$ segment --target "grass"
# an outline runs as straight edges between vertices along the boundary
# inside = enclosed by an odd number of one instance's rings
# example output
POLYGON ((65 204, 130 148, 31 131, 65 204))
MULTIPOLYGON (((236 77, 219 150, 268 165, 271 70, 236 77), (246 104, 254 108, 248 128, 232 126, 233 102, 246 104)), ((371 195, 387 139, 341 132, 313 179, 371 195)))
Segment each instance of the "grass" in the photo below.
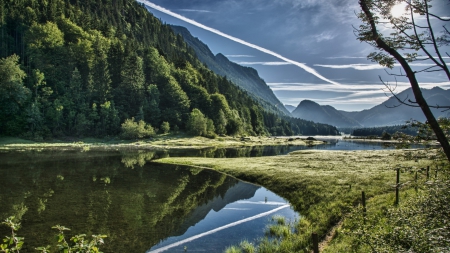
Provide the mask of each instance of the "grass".
POLYGON ((225 147, 229 148, 236 147, 259 146, 294 145, 315 145, 322 144, 322 141, 305 141, 306 137, 289 138, 275 137, 241 137, 225 136, 212 139, 203 137, 194 137, 183 134, 162 134, 152 138, 137 140, 123 140, 116 138, 107 138, 103 139, 91 138, 68 138, 64 140, 51 140, 38 142, 12 137, 0 137, 0 149, 46 149, 59 148, 78 149, 89 146, 91 150, 98 149, 147 149, 151 150, 172 149, 188 148, 193 149, 198 149, 212 147, 225 147))
MULTIPOLYGON (((384 200, 386 205, 393 205, 392 195, 396 178, 395 168, 422 168, 434 163, 427 158, 430 154, 430 150, 391 150, 369 151, 309 151, 297 151, 285 156, 246 158, 167 158, 156 161, 161 163, 184 164, 209 168, 226 173, 240 179, 261 185, 287 199, 291 204, 301 215, 301 219, 294 226, 295 233, 285 233, 278 223, 273 229, 274 234, 282 234, 285 238, 281 240, 276 240, 271 243, 269 239, 263 240, 260 245, 260 252, 298 252, 310 250, 310 236, 313 231, 318 233, 323 240, 328 231, 335 225, 359 203, 361 198, 361 192, 365 191, 367 200, 376 197, 384 200)), ((405 170, 401 175, 401 182, 413 181, 415 174, 405 170)), ((377 203, 378 207, 383 206, 377 203)))

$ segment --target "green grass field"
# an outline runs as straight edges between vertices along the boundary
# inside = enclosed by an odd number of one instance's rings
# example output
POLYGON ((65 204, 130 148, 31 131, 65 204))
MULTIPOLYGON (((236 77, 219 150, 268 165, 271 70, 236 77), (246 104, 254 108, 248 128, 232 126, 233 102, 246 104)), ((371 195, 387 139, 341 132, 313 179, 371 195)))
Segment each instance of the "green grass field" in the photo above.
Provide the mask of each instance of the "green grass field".
MULTIPOLYGON (((261 185, 287 199, 302 217, 297 224, 293 225, 295 232, 278 238, 284 239, 263 240, 258 252, 301 252, 311 250, 311 232, 317 232, 323 241, 326 237, 327 233, 357 206, 361 200, 361 192, 365 191, 369 206, 372 202, 371 210, 377 210, 393 206, 396 180, 396 168, 403 168, 400 179, 401 182, 413 182, 415 173, 405 169, 416 169, 434 165, 429 158, 431 150, 392 150, 370 151, 315 151, 297 151, 284 156, 245 158, 164 158, 155 162, 181 164, 210 168, 228 174, 242 180, 261 185)), ((346 248, 353 239, 345 237, 343 233, 338 233, 340 237, 340 243, 332 243, 325 249, 329 252, 337 252, 341 249, 346 248)), ((408 190, 408 183, 402 190, 403 198, 408 190)), ((235 252, 238 248, 232 247, 229 252, 235 252)), ((425 180, 422 174, 419 180, 425 180)))

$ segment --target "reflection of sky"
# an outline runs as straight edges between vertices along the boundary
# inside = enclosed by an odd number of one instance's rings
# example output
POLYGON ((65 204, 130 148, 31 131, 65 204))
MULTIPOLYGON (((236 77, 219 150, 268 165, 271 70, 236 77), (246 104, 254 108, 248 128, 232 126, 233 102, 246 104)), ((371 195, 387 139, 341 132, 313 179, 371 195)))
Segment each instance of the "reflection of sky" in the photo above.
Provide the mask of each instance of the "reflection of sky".
MULTIPOLYGON (((165 241, 150 249, 153 250, 173 244, 185 239, 204 233, 223 226, 273 210, 277 208, 281 208, 288 203, 282 198, 264 188, 261 188, 257 190, 252 198, 238 201, 228 204, 224 208, 217 212, 211 210, 205 218, 194 226, 190 227, 184 235, 180 236, 167 238, 165 241)), ((208 252, 222 252, 227 246, 239 244, 242 240, 246 239, 253 243, 256 239, 264 236, 264 230, 270 219, 274 215, 283 215, 289 220, 295 220, 299 216, 288 207, 265 216, 231 227, 216 232, 172 248, 165 252, 180 252, 184 251, 184 246, 188 247, 188 252, 195 252, 199 251, 208 252)))
MULTIPOLYGON (((207 44, 214 54, 221 53, 225 55, 232 61, 255 68, 283 103, 296 106, 304 99, 310 99, 321 104, 332 105, 341 110, 357 111, 370 108, 386 100, 379 77, 382 77, 384 81, 399 82, 398 93, 406 88, 407 79, 403 77, 393 77, 377 64, 366 59, 367 54, 375 50, 370 46, 357 40, 352 26, 357 27, 361 24, 356 15, 360 10, 358 1, 352 0, 331 1, 327 0, 308 1, 290 0, 192 0, 151 0, 150 2, 159 6, 159 10, 154 8, 148 9, 164 22, 187 27, 193 35, 207 44), (370 85, 369 90, 359 90, 360 85, 370 85), (305 93, 298 89, 299 84, 311 92, 305 93)), ((418 76, 419 82, 427 88, 438 86, 446 89, 450 88, 450 83, 443 72, 422 73, 418 76)), ((447 1, 433 1, 433 10, 439 15, 449 16, 450 6, 447 1)), ((426 68, 429 60, 413 65, 414 71, 426 68)), ((399 74, 401 69, 397 66, 390 73, 399 74)), ((449 52, 448 46, 442 51, 449 52)), ((441 30, 441 25, 435 26, 441 30)), ((450 61, 448 56, 445 61, 450 61)))

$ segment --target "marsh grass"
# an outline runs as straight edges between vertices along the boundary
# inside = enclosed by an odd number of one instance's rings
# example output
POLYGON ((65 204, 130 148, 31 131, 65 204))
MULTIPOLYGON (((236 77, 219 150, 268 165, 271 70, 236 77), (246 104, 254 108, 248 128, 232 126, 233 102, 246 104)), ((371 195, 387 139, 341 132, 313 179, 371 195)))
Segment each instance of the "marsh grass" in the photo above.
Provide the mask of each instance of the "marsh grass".
MULTIPOLYGON (((307 151, 297 151, 285 156, 245 158, 164 158, 155 162, 182 164, 211 168, 233 176, 242 180, 258 184, 265 187, 288 200, 296 211, 300 212, 301 218, 294 226, 295 233, 286 234, 281 227, 273 227, 272 233, 287 235, 280 239, 263 239, 258 246, 258 252, 298 252, 311 250, 311 233, 316 232, 322 240, 329 230, 356 206, 361 202, 361 191, 365 191, 367 200, 379 196, 384 200, 377 205, 389 206, 395 204, 390 194, 395 192, 396 168, 420 168, 432 165, 433 161, 429 159, 430 150, 331 151, 309 150, 307 151), (411 160, 411 156, 416 158, 411 160)), ((400 182, 413 182, 414 174, 405 169, 401 176, 400 182)), ((405 184, 401 192, 404 193, 413 184, 405 184)))
MULTIPOLYGON (((161 134, 150 138, 131 140, 123 140, 116 138, 106 138, 102 139, 94 138, 70 138, 63 140, 50 140, 37 142, 18 138, 8 137, 0 137, 0 150, 11 149, 27 149, 27 150, 44 148, 47 149, 56 149, 60 148, 73 149, 83 149, 83 147, 89 146, 91 150, 104 149, 147 149, 154 150, 187 148, 200 149, 210 147, 225 147, 229 148, 236 147, 265 146, 290 145, 311 145, 303 139, 299 138, 292 139, 279 137, 245 137, 245 138, 229 136, 225 136, 214 139, 203 137, 195 137, 184 134, 161 134)), ((314 141, 313 145, 324 144, 320 141, 314 141)))

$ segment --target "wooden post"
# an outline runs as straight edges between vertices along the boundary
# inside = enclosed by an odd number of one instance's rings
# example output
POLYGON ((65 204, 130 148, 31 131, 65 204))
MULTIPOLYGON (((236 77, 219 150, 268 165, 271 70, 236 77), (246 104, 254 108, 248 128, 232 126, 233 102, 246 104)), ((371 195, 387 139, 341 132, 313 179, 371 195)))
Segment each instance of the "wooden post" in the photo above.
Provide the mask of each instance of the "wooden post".
POLYGON ((438 175, 438 166, 435 171, 435 179, 437 179, 438 175))
POLYGON ((396 196, 395 205, 398 205, 399 203, 399 192, 400 176, 400 170, 401 169, 397 168, 397 172, 396 185, 396 196))
POLYGON ((415 175, 415 190, 417 193, 418 189, 418 173, 416 170, 415 175))
POLYGON ((366 210, 366 202, 365 193, 366 192, 362 191, 362 200, 363 212, 365 216, 366 210))
POLYGON ((366 224, 366 200, 365 193, 366 192, 362 191, 362 198, 363 214, 363 224, 366 224))
POLYGON ((313 232, 315 233, 312 233, 313 249, 313 253, 319 253, 319 242, 317 233, 313 232))
POLYGON ((430 177, 429 172, 429 166, 427 166, 426 174, 427 178, 427 182, 429 179, 429 175, 430 177))

